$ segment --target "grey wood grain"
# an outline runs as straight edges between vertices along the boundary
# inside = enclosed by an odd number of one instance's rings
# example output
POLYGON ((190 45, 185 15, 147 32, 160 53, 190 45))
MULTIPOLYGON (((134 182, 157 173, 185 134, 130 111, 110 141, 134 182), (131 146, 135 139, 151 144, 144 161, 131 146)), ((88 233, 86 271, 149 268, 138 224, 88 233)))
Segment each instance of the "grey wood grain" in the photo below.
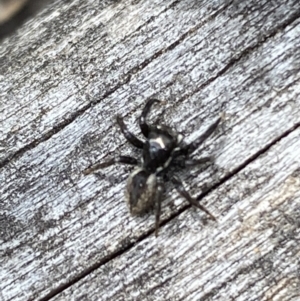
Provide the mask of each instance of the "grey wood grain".
POLYGON ((138 96, 142 99, 153 94, 159 94, 164 97, 177 99, 182 96, 191 95, 223 72, 239 58, 299 16, 299 1, 259 1, 245 1, 241 2, 223 1, 214 2, 208 1, 170 1, 141 1, 133 4, 129 1, 104 1, 99 4, 88 1, 74 1, 69 4, 54 3, 47 15, 43 15, 29 24, 14 37, 3 42, 0 51, 0 62, 2 111, 0 139, 1 145, 0 160, 5 163, 15 154, 32 147, 49 137, 74 120, 95 103, 99 103, 115 92, 119 92, 122 103, 128 107, 128 102, 138 96), (122 94, 129 88, 131 93, 122 94))
MULTIPOLYGON (((166 100, 164 122, 175 126, 188 136, 194 132, 196 136, 223 111, 226 117, 221 127, 196 155, 211 153, 216 156, 216 164, 200 173, 198 169, 180 175, 195 196, 205 187, 216 187, 227 180, 275 143, 299 126, 300 114, 299 102, 300 30, 298 1, 269 1, 219 2, 212 5, 210 1, 175 1, 103 2, 99 4, 81 1, 74 1, 67 4, 53 6, 52 10, 45 12, 1 45, 1 108, 1 132, 0 211, 1 215, 0 276, 0 297, 4 300, 19 300, 48 299, 101 265, 115 263, 112 259, 126 250, 136 257, 133 246, 138 240, 143 249, 152 238, 143 239, 153 233, 154 217, 130 218, 125 205, 123 194, 124 183, 130 169, 117 166, 86 177, 81 172, 91 164, 104 159, 114 153, 139 154, 126 144, 115 125, 114 116, 117 112, 125 116, 131 131, 138 132, 135 122, 147 98, 154 95, 166 100)), ((219 240, 213 242, 214 234, 221 229, 198 210, 193 216, 196 220, 194 224, 189 224, 189 210, 172 219, 189 207, 169 185, 161 216, 166 223, 155 242, 157 246, 175 249, 171 246, 173 234, 190 237, 194 227, 204 232, 203 244, 207 246, 206 237, 211 237, 210 247, 218 246, 219 240), (170 243, 165 245, 166 236, 170 243)), ((250 196, 233 201, 225 190, 222 197, 213 203, 209 197, 202 202, 223 222, 238 218, 238 205, 253 209, 250 196)), ((162 112, 162 107, 154 107, 151 121, 162 112)), ((260 239, 248 237, 251 244, 259 249, 260 239)), ((196 288, 187 292, 193 298, 198 298, 200 292, 196 288)), ((282 177, 290 175, 295 165, 283 170, 282 177)), ((247 187, 249 180, 245 175, 238 185, 247 187)), ((247 281, 245 293, 244 300, 252 293, 247 281)), ((259 179, 254 175, 251 183, 259 189, 259 179)), ((287 158, 298 164, 297 157, 287 152, 287 158)), ((295 266, 289 254, 289 249, 283 249, 290 263, 295 266)), ((272 165, 270 176, 276 176, 278 170, 272 165)), ((99 298, 97 289, 94 296, 90 290, 89 296, 99 298)), ((133 298, 132 290, 128 294, 129 301, 133 298)), ((278 157, 277 151, 273 151, 273 159, 278 157)), ((278 273, 272 279, 280 281, 278 273)), ((74 285, 74 296, 79 292, 74 285)), ((269 171, 260 165, 262 172, 269 171)), ((199 256, 192 251, 189 256, 199 256)), ((178 284, 178 292, 184 288, 178 284)), ((185 266, 179 262, 179 269, 185 266)), ((275 208, 274 221, 277 217, 275 208)))

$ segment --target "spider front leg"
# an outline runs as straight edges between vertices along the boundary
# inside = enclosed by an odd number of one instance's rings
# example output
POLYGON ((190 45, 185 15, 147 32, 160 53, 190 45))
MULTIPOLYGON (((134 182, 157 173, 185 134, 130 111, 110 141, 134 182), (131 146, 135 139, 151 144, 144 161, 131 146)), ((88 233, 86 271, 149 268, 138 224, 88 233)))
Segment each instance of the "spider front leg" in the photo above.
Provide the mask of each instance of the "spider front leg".
POLYGON ((185 145, 180 149, 180 153, 185 155, 189 155, 191 154, 205 141, 216 129, 221 120, 221 117, 219 117, 216 121, 207 128, 207 130, 194 141, 189 144, 185 145))
POLYGON ((83 173, 86 175, 94 172, 99 169, 105 168, 117 163, 132 165, 138 165, 138 161, 136 159, 129 156, 118 156, 120 157, 116 157, 104 162, 96 164, 84 170, 83 173))
POLYGON ((155 102, 160 102, 159 100, 155 99, 150 99, 146 104, 139 119, 139 124, 141 131, 146 138, 148 137, 149 131, 149 127, 146 121, 146 118, 152 106, 155 102))
POLYGON ((117 115, 117 122, 120 127, 121 131, 127 140, 129 142, 136 147, 140 149, 143 149, 144 145, 144 142, 139 139, 133 134, 129 131, 121 116, 117 115))
POLYGON ((185 198, 190 204, 200 209, 210 216, 211 219, 215 221, 216 221, 216 219, 205 207, 198 203, 195 199, 191 197, 184 187, 183 184, 180 179, 174 176, 173 176, 171 180, 179 194, 185 198))

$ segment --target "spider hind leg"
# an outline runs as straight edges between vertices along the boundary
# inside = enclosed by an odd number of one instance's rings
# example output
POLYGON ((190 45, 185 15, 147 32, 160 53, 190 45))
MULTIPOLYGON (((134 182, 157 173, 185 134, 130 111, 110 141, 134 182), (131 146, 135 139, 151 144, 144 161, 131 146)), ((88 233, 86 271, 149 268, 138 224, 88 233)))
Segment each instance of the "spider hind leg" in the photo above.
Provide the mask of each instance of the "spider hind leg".
POLYGON ((185 189, 182 182, 181 181, 178 177, 173 176, 171 180, 179 194, 183 197, 192 205, 198 208, 203 211, 208 215, 209 215, 212 220, 216 221, 216 218, 202 205, 197 202, 197 200, 196 200, 190 196, 190 195, 185 189))

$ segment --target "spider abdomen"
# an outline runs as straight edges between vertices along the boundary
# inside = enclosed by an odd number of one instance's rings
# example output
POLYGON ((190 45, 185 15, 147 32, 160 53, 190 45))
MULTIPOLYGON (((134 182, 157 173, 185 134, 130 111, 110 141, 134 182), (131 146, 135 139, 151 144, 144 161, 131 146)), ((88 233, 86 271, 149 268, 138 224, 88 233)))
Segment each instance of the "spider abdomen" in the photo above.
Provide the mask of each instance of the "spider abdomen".
POLYGON ((132 215, 142 215, 147 212, 152 210, 156 199, 156 191, 157 191, 156 187, 157 183, 156 179, 156 175, 148 172, 142 168, 136 168, 129 177, 127 183, 125 194, 128 207, 132 215))

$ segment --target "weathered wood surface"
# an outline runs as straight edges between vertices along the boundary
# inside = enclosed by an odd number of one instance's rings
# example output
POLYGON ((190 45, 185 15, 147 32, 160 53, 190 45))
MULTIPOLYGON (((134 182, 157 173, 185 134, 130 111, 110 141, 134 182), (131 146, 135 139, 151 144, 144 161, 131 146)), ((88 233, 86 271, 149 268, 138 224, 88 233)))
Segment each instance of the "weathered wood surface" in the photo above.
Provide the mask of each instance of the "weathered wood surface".
POLYGON ((300 147, 300 129, 297 130, 283 139, 266 153, 207 196, 203 201, 218 208, 219 216, 217 225, 203 225, 197 211, 190 209, 176 217, 163 229, 159 241, 153 235, 141 241, 129 250, 105 264, 59 295, 53 300, 204 300, 248 300, 250 295, 250 300, 299 300, 300 286, 300 231, 299 227, 300 215, 300 159, 298 154, 300 147))
MULTIPOLYGON (((300 1, 214 1, 109 1, 94 4, 89 1, 76 1, 66 4, 57 3, 3 42, 0 49, 0 123, 0 181, 1 246, 0 297, 4 300, 47 300, 54 296, 56 300, 231 300, 299 300, 300 251, 299 210, 300 42, 300 1), (207 152, 215 154, 216 164, 201 173, 196 169, 180 175, 195 196, 205 187, 212 188, 202 201, 218 219, 218 223, 210 222, 203 213, 189 208, 170 185, 162 208, 164 224, 157 239, 153 237, 154 217, 135 218, 129 217, 123 196, 124 183, 130 168, 116 166, 94 175, 83 176, 81 171, 91 164, 105 158, 114 152, 128 154, 133 152, 115 126, 114 116, 117 112, 125 116, 130 128, 137 134, 138 128, 134 123, 146 99, 152 96, 167 100, 164 122, 175 126, 186 134, 199 133, 221 112, 226 112, 225 122, 197 155, 207 152)), ((152 116, 162 113, 162 107, 155 107, 152 116)))

